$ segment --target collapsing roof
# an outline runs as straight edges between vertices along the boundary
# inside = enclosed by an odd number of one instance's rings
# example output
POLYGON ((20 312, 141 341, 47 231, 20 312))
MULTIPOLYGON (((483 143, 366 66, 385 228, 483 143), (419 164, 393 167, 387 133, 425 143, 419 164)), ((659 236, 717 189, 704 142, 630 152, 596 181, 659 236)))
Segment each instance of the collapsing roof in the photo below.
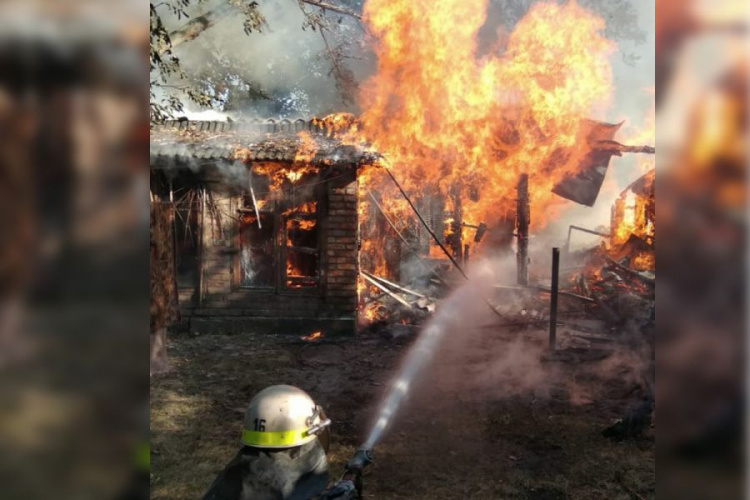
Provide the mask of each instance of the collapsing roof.
POLYGON ((154 126, 151 135, 151 162, 153 167, 167 166, 174 161, 215 160, 253 162, 296 162, 302 154, 308 164, 339 166, 372 164, 378 159, 379 155, 363 147, 344 144, 334 138, 315 120, 297 120, 232 122, 173 120, 154 126), (309 133, 310 143, 301 133, 309 133), (311 144, 314 154, 309 152, 311 144))

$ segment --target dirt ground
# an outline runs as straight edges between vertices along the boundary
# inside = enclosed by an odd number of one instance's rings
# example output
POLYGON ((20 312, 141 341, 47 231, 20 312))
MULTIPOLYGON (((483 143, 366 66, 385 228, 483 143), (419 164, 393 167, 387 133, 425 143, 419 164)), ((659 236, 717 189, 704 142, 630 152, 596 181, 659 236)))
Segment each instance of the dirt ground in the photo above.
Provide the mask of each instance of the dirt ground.
MULTIPOLYGON (((382 441, 374 448, 374 462, 364 477, 365 497, 372 499, 632 499, 655 498, 655 481, 653 428, 642 438, 617 443, 603 437, 601 432, 642 396, 642 388, 608 360, 607 351, 573 348, 563 328, 561 335, 562 355, 537 364, 546 334, 542 329, 492 328, 473 336, 472 348, 456 349, 454 344, 433 363, 382 441), (544 375, 528 378, 507 377, 506 367, 515 363, 513 369, 524 373, 553 368, 544 375), (523 350, 513 340, 524 337, 523 350)), ((297 385, 314 396, 332 420, 331 474, 336 478, 348 458, 365 439, 379 402, 415 335, 394 336, 372 333, 349 339, 324 339, 317 343, 302 342, 297 335, 250 334, 182 336, 169 341, 170 373, 153 378, 151 391, 152 499, 200 498, 214 478, 238 450, 243 413, 253 395, 268 385, 283 383, 297 385)))

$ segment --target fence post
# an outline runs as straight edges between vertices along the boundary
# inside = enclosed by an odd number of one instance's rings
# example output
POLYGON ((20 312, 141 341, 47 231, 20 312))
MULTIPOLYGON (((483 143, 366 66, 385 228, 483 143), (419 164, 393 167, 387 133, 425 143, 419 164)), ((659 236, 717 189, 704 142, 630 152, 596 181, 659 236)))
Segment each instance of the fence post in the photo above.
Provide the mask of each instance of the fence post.
POLYGON ((550 305, 549 345, 549 350, 554 351, 556 346, 556 336, 557 314, 558 299, 559 277, 559 268, 560 250, 557 246, 552 249, 552 271, 551 282, 550 305))

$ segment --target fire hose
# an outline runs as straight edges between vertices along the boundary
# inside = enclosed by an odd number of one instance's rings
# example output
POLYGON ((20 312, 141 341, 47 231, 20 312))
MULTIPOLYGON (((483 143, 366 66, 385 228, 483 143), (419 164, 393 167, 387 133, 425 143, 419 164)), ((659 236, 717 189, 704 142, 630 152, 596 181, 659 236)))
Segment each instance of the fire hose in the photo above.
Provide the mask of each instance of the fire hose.
POLYGON ((340 480, 318 498, 318 500, 357 500, 362 498, 362 475, 364 470, 372 461, 372 454, 370 449, 360 447, 346 464, 343 475, 340 480))

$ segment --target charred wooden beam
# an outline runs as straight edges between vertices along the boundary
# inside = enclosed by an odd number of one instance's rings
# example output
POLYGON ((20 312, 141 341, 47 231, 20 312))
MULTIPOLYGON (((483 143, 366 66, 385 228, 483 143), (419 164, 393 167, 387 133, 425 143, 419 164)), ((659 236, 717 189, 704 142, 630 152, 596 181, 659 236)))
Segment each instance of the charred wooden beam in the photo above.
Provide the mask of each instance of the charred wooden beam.
POLYGON ((623 153, 634 153, 655 154, 655 149, 653 146, 643 145, 636 146, 630 145, 625 145, 613 140, 600 140, 594 145, 596 150, 610 152, 616 155, 620 155, 623 153))
POLYGON ((655 286, 655 279, 653 279, 643 275, 641 272, 631 269, 625 265, 621 264, 609 256, 605 255, 605 259, 611 264, 617 268, 625 272, 630 276, 650 286, 655 286))
POLYGON ((462 201, 461 197, 462 191, 462 187, 460 183, 455 183, 451 190, 451 194, 453 210, 452 214, 451 231, 450 237, 448 242, 450 245, 454 255, 459 262, 464 262, 463 256, 462 231, 463 226, 462 211, 462 201))
MULTIPOLYGON (((501 290, 532 290, 541 292, 546 293, 551 293, 551 289, 542 286, 530 285, 525 286, 517 285, 494 285, 493 288, 501 290)), ((557 295, 573 298, 587 302, 596 302, 590 297, 581 295, 566 291, 559 290, 557 295)))
POLYGON ((518 181, 517 188, 517 201, 516 224, 517 246, 517 283, 520 285, 528 285, 528 246, 530 215, 528 184, 528 174, 521 174, 518 181))
POLYGON ((610 234, 597 231, 575 225, 570 225, 569 228, 567 238, 566 240, 565 253, 568 254, 570 250, 570 244, 572 231, 575 230, 607 238, 609 238, 612 236, 610 234))
POLYGON ((584 292, 591 296, 592 300, 597 304, 605 320, 611 323, 617 323, 620 321, 620 317, 595 293, 590 290, 588 283, 584 275, 580 273, 579 278, 579 282, 584 292))

